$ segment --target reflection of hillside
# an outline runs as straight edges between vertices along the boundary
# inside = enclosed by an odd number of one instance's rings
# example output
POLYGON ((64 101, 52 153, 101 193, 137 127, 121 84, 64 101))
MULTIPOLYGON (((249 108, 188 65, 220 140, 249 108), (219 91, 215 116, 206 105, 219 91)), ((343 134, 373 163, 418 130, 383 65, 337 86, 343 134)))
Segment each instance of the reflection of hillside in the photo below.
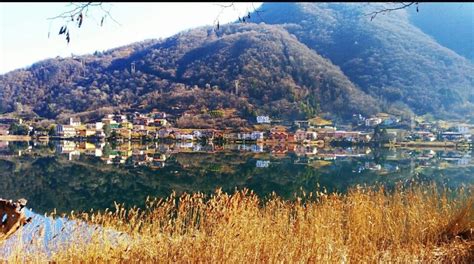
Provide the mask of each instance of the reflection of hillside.
MULTIPOLYGON (((398 181, 406 181, 413 178, 423 181, 435 180, 446 184, 473 183, 474 168, 470 154, 454 152, 421 152, 381 149, 375 149, 367 154, 366 150, 340 149, 335 152, 336 159, 330 160, 321 159, 318 155, 322 153, 330 154, 331 149, 318 149, 316 153, 310 149, 303 149, 280 156, 275 156, 270 151, 260 152, 244 151, 232 146, 224 146, 219 151, 190 153, 173 152, 178 147, 158 145, 147 146, 117 147, 122 151, 131 152, 124 163, 105 165, 101 157, 82 154, 71 159, 65 154, 53 154, 56 147, 48 145, 24 151, 22 157, 14 156, 4 159, 0 158, 0 193, 9 199, 26 198, 33 209, 40 213, 57 208, 59 212, 109 207, 113 205, 113 201, 125 202, 129 205, 142 205, 147 196, 167 196, 174 190, 179 193, 199 191, 209 193, 220 187, 227 191, 245 187, 252 189, 260 195, 266 195, 274 191, 283 197, 290 198, 302 187, 305 191, 313 191, 317 183, 329 190, 343 190, 355 184, 364 184, 371 185, 378 182, 391 185, 398 181), (150 156, 156 167, 151 166, 148 162, 138 167, 139 162, 145 161, 150 156), (456 160, 468 160, 470 165, 457 166, 456 160), (444 169, 440 164, 450 165, 444 169), (166 166, 160 166, 159 161, 166 166), (357 156, 363 153, 367 155, 357 156)), ((113 155, 115 146, 103 152, 113 155)), ((93 149, 89 146, 84 145, 84 149, 93 149)), ((13 147, 14 152, 20 148, 13 147)))

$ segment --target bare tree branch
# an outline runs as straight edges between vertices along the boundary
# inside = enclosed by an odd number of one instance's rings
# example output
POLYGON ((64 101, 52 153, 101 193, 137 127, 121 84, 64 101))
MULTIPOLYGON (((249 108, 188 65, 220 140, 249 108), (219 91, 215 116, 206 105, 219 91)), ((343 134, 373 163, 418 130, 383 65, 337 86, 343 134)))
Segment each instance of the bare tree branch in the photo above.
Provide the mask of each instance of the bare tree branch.
POLYGON ((407 8, 413 5, 415 5, 417 9, 417 13, 418 11, 418 2, 409 2, 407 3, 403 2, 399 2, 400 6, 395 7, 391 8, 386 8, 379 10, 366 14, 367 16, 371 16, 371 21, 379 14, 387 13, 390 12, 407 8))
MULTIPOLYGON (((235 7, 235 2, 231 2, 231 3, 227 5, 219 4, 214 4, 221 7, 221 9, 216 18, 214 21, 213 25, 216 26, 217 30, 220 28, 219 19, 223 12, 225 10, 232 7, 235 10, 233 11, 237 11, 235 7)), ((251 14, 249 11, 248 14, 244 15, 238 17, 239 22, 244 23, 248 22, 251 18, 251 14)), ((264 11, 256 9, 253 3, 251 3, 253 9, 252 13, 256 13, 262 23, 263 20, 262 17, 259 15, 264 11)))
POLYGON ((82 13, 86 10, 87 11, 89 7, 100 6, 102 6, 102 2, 86 2, 88 3, 80 4, 74 4, 76 3, 69 4, 76 6, 72 10, 66 11, 54 17, 48 18, 50 20, 54 19, 65 18, 63 19, 74 17, 82 13))
MULTIPOLYGON (((87 2, 85 3, 71 3, 67 5, 67 8, 71 8, 70 9, 56 16, 47 19, 52 21, 59 19, 63 19, 64 23, 60 30, 59 35, 66 34, 66 40, 69 44, 70 40, 70 31, 68 27, 70 22, 77 22, 78 29, 81 27, 84 19, 84 17, 88 17, 89 8, 99 8, 103 13, 101 19, 100 26, 102 26, 104 22, 105 18, 109 17, 111 19, 120 26, 122 25, 114 19, 110 13, 110 8, 109 10, 105 9, 102 2, 87 2)), ((48 38, 49 38, 51 31, 51 22, 48 34, 48 38)), ((93 16, 92 18, 97 22, 97 21, 93 16)))

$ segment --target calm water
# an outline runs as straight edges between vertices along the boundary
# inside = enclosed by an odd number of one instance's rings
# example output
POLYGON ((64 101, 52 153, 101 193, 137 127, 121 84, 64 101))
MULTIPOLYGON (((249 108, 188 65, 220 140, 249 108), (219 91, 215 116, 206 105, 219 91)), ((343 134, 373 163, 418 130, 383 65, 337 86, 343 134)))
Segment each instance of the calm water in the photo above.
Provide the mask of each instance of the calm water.
POLYGON ((435 182, 452 187, 474 184, 474 159, 472 150, 430 150, 347 148, 329 148, 278 146, 272 147, 260 145, 200 145, 195 143, 169 144, 109 144, 77 143, 64 141, 43 143, 36 142, 0 142, 0 197, 11 199, 28 198, 28 207, 38 214, 49 212, 56 208, 58 212, 111 208, 115 201, 129 205, 142 205, 147 196, 168 196, 174 189, 177 193, 190 192, 212 193, 217 187, 230 192, 237 188, 250 188, 263 197, 273 192, 290 200, 301 188, 307 192, 314 191, 318 183, 329 190, 342 192, 357 184, 394 186, 398 182, 407 183, 413 180, 421 182, 435 182))

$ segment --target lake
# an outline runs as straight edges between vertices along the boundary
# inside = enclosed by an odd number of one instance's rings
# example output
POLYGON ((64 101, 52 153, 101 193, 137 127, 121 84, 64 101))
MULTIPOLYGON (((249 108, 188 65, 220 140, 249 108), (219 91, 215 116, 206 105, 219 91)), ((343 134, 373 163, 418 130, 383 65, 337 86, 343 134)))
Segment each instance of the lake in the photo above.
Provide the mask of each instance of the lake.
POLYGON ((474 184, 474 165, 473 150, 425 149, 373 149, 365 147, 341 148, 317 148, 313 146, 283 145, 276 146, 254 145, 204 145, 189 142, 165 144, 153 143, 144 144, 134 143, 96 143, 61 141, 44 142, 0 142, 0 197, 7 199, 27 198, 29 209, 38 214, 43 214, 57 209, 57 213, 114 207, 114 201, 131 206, 142 206, 147 196, 166 197, 174 191, 178 194, 194 192, 212 193, 218 188, 231 193, 236 189, 249 188, 264 198, 273 192, 287 199, 292 199, 296 193, 315 191, 318 185, 330 191, 345 192, 348 188, 358 185, 371 186, 381 184, 391 188, 398 183, 407 184, 411 182, 432 182, 452 188, 474 184))

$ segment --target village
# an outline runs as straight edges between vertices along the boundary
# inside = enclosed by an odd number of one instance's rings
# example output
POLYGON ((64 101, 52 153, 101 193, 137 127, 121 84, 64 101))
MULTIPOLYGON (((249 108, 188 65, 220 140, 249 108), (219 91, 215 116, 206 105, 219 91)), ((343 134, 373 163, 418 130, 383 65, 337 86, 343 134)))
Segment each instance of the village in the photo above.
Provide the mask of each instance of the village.
POLYGON ((257 116, 253 123, 253 128, 227 129, 210 129, 178 128, 174 126, 176 119, 171 118, 166 113, 155 110, 148 113, 119 113, 106 115, 99 121, 91 123, 82 123, 80 119, 71 117, 67 124, 55 124, 48 130, 42 130, 35 127, 29 121, 18 118, 0 118, 0 140, 28 139, 47 140, 106 141, 174 141, 195 142, 200 141, 209 142, 248 143, 252 142, 268 144, 292 144, 315 145, 319 147, 332 144, 364 145, 376 143, 388 146, 423 147, 472 147, 472 133, 474 129, 474 125, 422 121, 414 119, 405 120, 393 115, 381 113, 371 117, 364 117, 359 114, 355 114, 349 123, 336 125, 331 121, 318 117, 307 120, 298 120, 291 122, 274 121, 268 116, 257 116))

